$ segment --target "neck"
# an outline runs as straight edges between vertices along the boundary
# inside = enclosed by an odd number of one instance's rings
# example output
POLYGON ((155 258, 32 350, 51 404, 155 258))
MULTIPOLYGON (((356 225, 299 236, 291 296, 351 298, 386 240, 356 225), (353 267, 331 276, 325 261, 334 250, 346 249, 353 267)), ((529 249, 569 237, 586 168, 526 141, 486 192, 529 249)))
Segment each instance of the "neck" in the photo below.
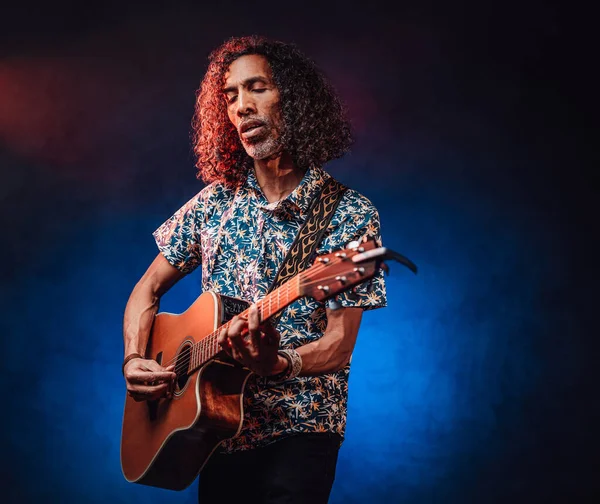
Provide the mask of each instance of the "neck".
POLYGON ((285 198, 298 186, 304 175, 304 171, 295 166, 289 154, 283 152, 274 157, 258 160, 254 160, 254 165, 257 181, 269 203, 275 202, 285 198))

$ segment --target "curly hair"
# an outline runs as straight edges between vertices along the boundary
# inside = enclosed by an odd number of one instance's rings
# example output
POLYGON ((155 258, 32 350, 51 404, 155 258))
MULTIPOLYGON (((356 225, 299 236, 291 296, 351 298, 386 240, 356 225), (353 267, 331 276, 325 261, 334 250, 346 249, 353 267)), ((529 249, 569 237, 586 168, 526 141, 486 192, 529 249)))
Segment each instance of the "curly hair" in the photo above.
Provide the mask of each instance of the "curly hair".
POLYGON ((300 52, 295 45, 271 40, 258 36, 231 38, 209 55, 209 66, 196 96, 195 112, 192 122, 192 133, 193 149, 197 159, 198 177, 208 183, 217 181, 230 185, 237 185, 245 176, 253 161, 246 153, 240 141, 237 131, 228 118, 226 104, 222 92, 226 73, 232 62, 243 55, 256 54, 264 56, 270 65, 273 79, 279 91, 284 130, 281 141, 284 148, 290 155, 295 165, 303 169, 319 166, 346 153, 352 143, 350 124, 337 94, 313 61, 300 52))

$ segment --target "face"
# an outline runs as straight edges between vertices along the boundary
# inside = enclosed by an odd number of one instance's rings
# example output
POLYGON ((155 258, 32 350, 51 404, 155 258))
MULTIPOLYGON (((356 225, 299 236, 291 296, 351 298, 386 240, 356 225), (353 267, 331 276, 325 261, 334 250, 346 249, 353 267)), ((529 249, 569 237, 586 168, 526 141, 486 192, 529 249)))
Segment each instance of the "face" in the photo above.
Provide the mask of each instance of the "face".
POLYGON ((266 59, 260 55, 244 55, 233 62, 225 75, 225 83, 223 91, 226 102, 229 119, 235 127, 247 154, 254 159, 264 159, 280 152, 281 148, 280 140, 283 132, 283 123, 280 112, 279 92, 272 79, 270 67, 266 59))

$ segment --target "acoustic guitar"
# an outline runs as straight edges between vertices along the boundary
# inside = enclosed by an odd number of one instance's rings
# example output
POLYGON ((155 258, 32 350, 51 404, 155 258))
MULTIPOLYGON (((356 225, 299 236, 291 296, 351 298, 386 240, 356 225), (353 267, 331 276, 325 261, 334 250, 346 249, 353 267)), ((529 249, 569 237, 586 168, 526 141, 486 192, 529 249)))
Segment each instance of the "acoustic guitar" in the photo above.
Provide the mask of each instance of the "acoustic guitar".
MULTIPOLYGON (((175 364, 176 379, 172 397, 149 401, 136 402, 132 397, 126 396, 121 439, 121 464, 126 481, 168 489, 182 490, 192 483, 213 452, 221 442, 237 435, 241 429, 243 417, 243 390, 251 371, 229 357, 218 345, 218 335, 234 316, 248 310, 247 302, 209 291, 204 293, 182 314, 159 313, 155 317, 145 357, 154 359, 163 366, 175 364)), ((318 257, 311 267, 300 273, 270 293, 257 303, 260 320, 264 321, 275 315, 300 297, 310 296, 322 302, 373 277, 380 267, 387 270, 384 260, 395 259, 416 273, 416 266, 409 260, 385 247, 377 247, 373 239, 362 243, 353 242, 349 248, 318 257)))

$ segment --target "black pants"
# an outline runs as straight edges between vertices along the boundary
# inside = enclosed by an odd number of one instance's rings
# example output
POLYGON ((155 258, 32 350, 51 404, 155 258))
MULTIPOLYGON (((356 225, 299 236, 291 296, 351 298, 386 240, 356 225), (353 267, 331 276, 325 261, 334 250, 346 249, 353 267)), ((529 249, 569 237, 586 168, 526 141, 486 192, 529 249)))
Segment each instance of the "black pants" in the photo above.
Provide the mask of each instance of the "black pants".
POLYGON ((229 454, 213 454, 200 474, 199 497, 199 504, 255 503, 260 504, 326 504, 334 481, 340 438, 338 434, 324 433, 306 433, 288 437, 261 448, 229 454))

